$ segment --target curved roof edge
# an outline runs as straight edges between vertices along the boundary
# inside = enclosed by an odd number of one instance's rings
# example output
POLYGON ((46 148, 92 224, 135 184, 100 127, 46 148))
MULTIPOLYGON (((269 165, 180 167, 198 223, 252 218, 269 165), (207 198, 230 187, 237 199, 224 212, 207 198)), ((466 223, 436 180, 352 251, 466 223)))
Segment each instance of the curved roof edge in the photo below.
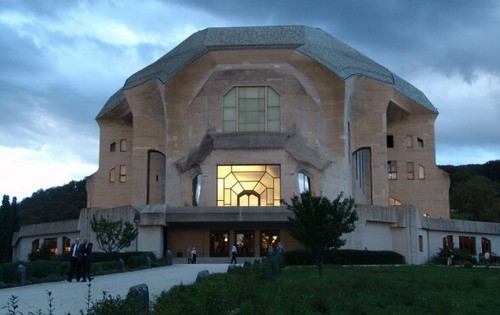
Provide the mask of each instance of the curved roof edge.
POLYGON ((437 110, 421 91, 384 67, 320 29, 304 26, 260 26, 253 27, 208 28, 193 34, 165 55, 153 63, 129 77, 122 88, 115 93, 106 103, 95 119, 100 118, 124 100, 123 90, 132 88, 152 79, 157 79, 164 83, 185 67, 209 51, 218 50, 243 49, 277 49, 282 48, 295 49, 315 60, 345 80, 354 75, 366 76, 393 85, 397 91, 432 111, 437 112, 437 110))

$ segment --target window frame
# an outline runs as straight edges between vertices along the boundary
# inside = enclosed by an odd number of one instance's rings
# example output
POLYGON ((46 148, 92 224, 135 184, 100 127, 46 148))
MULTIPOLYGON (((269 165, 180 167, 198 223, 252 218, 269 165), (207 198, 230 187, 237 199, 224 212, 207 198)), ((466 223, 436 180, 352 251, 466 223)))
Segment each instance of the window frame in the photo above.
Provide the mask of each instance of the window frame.
MULTIPOLYGON (((222 99, 223 114, 222 121, 222 129, 223 133, 240 132, 281 132, 281 95, 272 87, 268 85, 253 86, 234 86, 225 93, 222 99), (243 110, 245 101, 251 102, 251 100, 263 100, 263 111, 259 108, 256 110, 243 110), (263 97, 242 97, 241 95, 247 93, 246 89, 259 89, 263 88, 263 97), (273 108, 277 108, 277 119, 270 118, 270 112, 273 108), (277 96, 277 103, 271 102, 271 95, 277 96), (253 122, 242 122, 242 117, 249 119, 253 122), (277 128, 269 127, 274 121, 277 125, 277 128), (249 128, 252 124, 257 125, 256 129, 249 128), (263 122, 260 121, 263 113, 263 122), (264 126, 262 131, 260 124, 264 126), (234 93, 234 99, 231 94, 234 93), (251 119, 252 115, 256 116, 251 119), (254 122, 255 118, 258 121, 254 122)), ((261 93, 257 90, 257 94, 261 93)))

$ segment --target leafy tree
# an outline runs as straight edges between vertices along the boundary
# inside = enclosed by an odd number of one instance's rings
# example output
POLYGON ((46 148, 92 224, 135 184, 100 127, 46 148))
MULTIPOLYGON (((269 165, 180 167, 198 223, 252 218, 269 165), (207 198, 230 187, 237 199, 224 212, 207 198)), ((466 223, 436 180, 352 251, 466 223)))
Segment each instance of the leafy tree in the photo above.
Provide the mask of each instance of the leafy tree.
POLYGON ((124 222, 121 220, 113 222, 101 216, 98 220, 94 215, 91 220, 91 229, 95 232, 99 247, 111 256, 112 253, 117 252, 126 247, 130 246, 132 241, 137 237, 138 233, 137 229, 128 221, 124 222))
POLYGON ((346 241, 341 238, 342 234, 352 232, 355 228, 355 223, 358 219, 354 199, 350 197, 342 199, 343 193, 339 194, 336 199, 332 201, 325 197, 313 195, 309 192, 291 198, 291 204, 282 201, 294 215, 293 217, 288 217, 290 234, 305 246, 311 249, 316 260, 319 276, 323 275, 323 266, 324 258, 327 252, 332 249, 337 249, 344 245, 346 241))

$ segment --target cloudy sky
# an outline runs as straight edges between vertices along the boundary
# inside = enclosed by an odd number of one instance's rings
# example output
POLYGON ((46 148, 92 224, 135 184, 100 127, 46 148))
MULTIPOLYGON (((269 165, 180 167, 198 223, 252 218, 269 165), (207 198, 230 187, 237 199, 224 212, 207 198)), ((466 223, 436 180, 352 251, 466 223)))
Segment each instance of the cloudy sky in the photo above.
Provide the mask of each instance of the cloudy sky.
POLYGON ((20 200, 36 191, 82 179, 97 170, 99 132, 95 117, 110 96, 120 88, 128 77, 162 56, 194 32, 210 27, 270 25, 304 25, 321 28, 394 72, 424 92, 440 113, 436 123, 436 158, 439 165, 481 164, 500 157, 500 1, 370 0, 332 1, 238 0, 215 1, 205 0, 166 1, 156 0, 132 1, 127 0, 105 1, 38 1, 0 0, 0 195, 7 194, 20 200))

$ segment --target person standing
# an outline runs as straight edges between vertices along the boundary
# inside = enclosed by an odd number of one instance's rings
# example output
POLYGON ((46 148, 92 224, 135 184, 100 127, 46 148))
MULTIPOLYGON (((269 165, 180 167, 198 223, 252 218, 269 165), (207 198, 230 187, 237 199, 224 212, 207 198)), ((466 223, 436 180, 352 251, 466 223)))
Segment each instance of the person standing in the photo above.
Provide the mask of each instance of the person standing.
POLYGON ((490 260, 491 256, 489 252, 490 251, 486 251, 484 255, 485 266, 488 267, 490 266, 490 260))
POLYGON ((187 263, 190 264, 192 263, 192 249, 189 247, 188 246, 186 253, 187 259, 187 263))
POLYGON ((89 240, 88 238, 84 238, 84 242, 81 246, 81 256, 82 262, 81 260, 82 268, 82 278, 81 282, 86 282, 86 278, 89 282, 93 279, 90 274, 91 266, 91 262, 90 255, 92 251, 93 245, 89 240))
POLYGON ((193 246, 191 253, 191 258, 192 264, 196 264, 197 254, 195 247, 193 246))
POLYGON ((79 238, 75 238, 75 243, 71 245, 70 250, 70 269, 68 273, 68 277, 67 280, 68 282, 72 282, 73 277, 75 276, 77 281, 80 281, 81 273, 81 250, 79 242, 79 238))
POLYGON ((277 251, 279 255, 280 254, 284 252, 284 248, 281 242, 280 241, 277 247, 277 251))
POLYGON ((230 261, 231 265, 233 262, 233 260, 236 265, 237 263, 237 258, 236 260, 237 254, 237 243, 234 243, 231 249, 231 257, 232 255, 231 262, 230 261))

